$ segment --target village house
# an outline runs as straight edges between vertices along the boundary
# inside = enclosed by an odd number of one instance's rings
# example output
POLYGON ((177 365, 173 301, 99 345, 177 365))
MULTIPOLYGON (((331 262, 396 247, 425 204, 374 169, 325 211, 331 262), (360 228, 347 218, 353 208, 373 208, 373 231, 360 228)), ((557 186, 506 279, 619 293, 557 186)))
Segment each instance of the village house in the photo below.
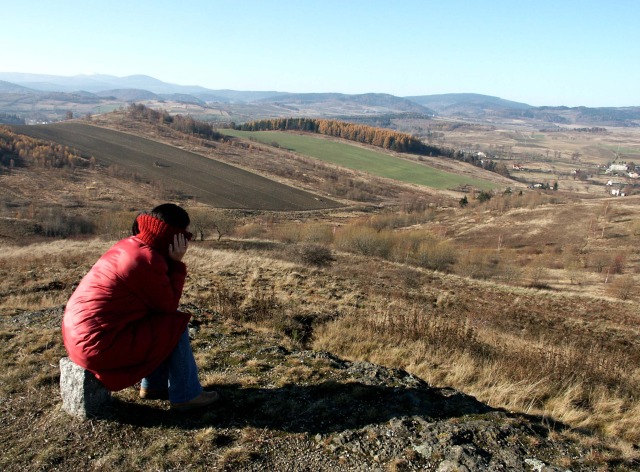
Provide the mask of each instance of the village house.
POLYGON ((608 169, 604 170, 606 174, 612 174, 619 173, 626 174, 629 170, 628 166, 625 164, 611 164, 608 169))

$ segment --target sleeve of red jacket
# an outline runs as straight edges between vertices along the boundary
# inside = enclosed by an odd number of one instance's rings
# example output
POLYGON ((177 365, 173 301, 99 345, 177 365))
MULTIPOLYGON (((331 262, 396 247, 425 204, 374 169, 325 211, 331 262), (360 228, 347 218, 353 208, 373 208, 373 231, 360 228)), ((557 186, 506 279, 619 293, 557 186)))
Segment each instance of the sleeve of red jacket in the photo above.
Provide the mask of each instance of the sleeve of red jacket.
POLYGON ((187 271, 184 263, 176 261, 171 261, 171 271, 165 259, 161 255, 148 251, 127 260, 124 266, 119 268, 119 272, 124 275, 124 282, 131 291, 153 311, 169 313, 177 311, 185 281, 187 271))

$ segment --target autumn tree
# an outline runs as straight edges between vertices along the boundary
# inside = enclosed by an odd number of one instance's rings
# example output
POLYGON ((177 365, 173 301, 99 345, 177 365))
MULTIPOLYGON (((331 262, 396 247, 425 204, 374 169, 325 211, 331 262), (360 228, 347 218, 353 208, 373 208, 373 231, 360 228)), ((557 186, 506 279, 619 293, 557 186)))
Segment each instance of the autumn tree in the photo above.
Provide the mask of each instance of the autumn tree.
POLYGON ((222 210, 212 211, 198 209, 190 211, 190 226, 196 238, 202 241, 210 234, 214 232, 217 234, 217 240, 220 240, 223 236, 228 235, 232 232, 236 225, 236 220, 222 210))
POLYGON ((214 228, 218 235, 218 240, 220 240, 224 235, 228 235, 232 233, 236 226, 236 219, 227 213, 219 211, 213 214, 214 220, 214 228))

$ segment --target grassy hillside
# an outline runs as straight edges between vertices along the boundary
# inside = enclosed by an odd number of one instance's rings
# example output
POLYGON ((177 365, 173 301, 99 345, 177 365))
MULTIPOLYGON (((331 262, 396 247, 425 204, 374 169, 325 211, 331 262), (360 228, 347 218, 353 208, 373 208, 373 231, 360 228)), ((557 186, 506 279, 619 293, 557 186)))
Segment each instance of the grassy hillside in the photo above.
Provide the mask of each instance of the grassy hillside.
MULTIPOLYGON (((125 235, 136 212, 169 198, 163 187, 104 168, 14 168, 1 173, 0 233, 4 246, 0 259, 0 337, 3 341, 0 395, 4 418, 0 433, 9 447, 0 464, 8 470, 72 466, 78 469, 277 468, 295 456, 298 466, 310 455, 327 458, 324 471, 368 461, 373 471, 427 468, 409 441, 385 456, 376 447, 389 447, 402 424, 402 438, 419 439, 424 431, 437 431, 447 449, 495 432, 496 448, 521 443, 525 449, 548 442, 563 451, 550 462, 574 470, 637 470, 640 435, 640 350, 638 276, 640 272, 638 197, 581 199, 575 194, 527 190, 496 194, 485 202, 470 197, 466 207, 431 190, 371 176, 284 149, 240 138, 214 142, 186 137, 114 114, 100 119, 109 125, 147 136, 209 156, 310 189, 361 191, 357 196, 370 203, 310 212, 224 212, 224 220, 217 209, 173 193, 171 199, 186 206, 206 240, 193 242, 186 256, 189 271, 183 301, 202 330, 193 345, 206 384, 229 395, 223 407, 196 418, 173 419, 161 405, 141 404, 132 388, 118 395, 123 414, 117 420, 70 424, 60 411, 57 399, 57 360, 63 353, 59 332, 60 311, 76 283, 115 238, 125 235), (516 413, 534 422, 535 436, 516 436, 502 427, 463 429, 469 418, 458 411, 446 421, 462 429, 444 432, 432 419, 407 419, 427 396, 386 383, 383 390, 362 389, 353 370, 338 369, 337 355, 354 362, 370 362, 406 370, 434 386, 455 387, 492 408, 516 413), (71 227, 79 218, 90 225, 94 232, 64 239, 34 235, 36 225, 71 227), (399 399, 391 416, 381 412, 380 394, 399 399), (214 224, 232 222, 219 242, 214 224), (88 450, 87 443, 97 447, 95 430, 100 432, 101 454, 88 450)), ((380 380, 382 370, 367 371, 365 378, 380 380)), ((443 461, 438 452, 428 459, 443 461)))
POLYGON ((272 131, 256 132, 249 132, 224 129, 224 134, 252 139, 265 144, 273 144, 320 160, 352 169, 369 173, 375 176, 397 180, 401 182, 416 184, 443 190, 465 186, 470 186, 482 189, 490 189, 496 187, 493 183, 479 179, 444 171, 416 162, 392 156, 386 153, 380 152, 354 145, 320 138, 312 136, 272 131))
MULTIPOLYGON (((56 241, 21 247, 7 246, 0 257, 3 358, 0 394, 8 416, 1 429, 7 447, 2 464, 5 470, 23 470, 27 463, 44 469, 60 465, 100 469, 218 467, 223 470, 254 468, 289 460, 289 467, 301 468, 312 452, 319 471, 335 468, 332 441, 363 436, 379 439, 345 461, 371 461, 370 453, 394 444, 383 431, 416 415, 427 420, 421 427, 404 432, 402 438, 417 438, 439 426, 434 417, 463 429, 470 419, 486 421, 473 440, 494 427, 528 450, 549 438, 556 449, 572 451, 544 457, 553 463, 576 470, 593 470, 599 467, 632 470, 640 431, 638 398, 633 397, 639 386, 638 304, 601 298, 572 296, 482 282, 345 252, 334 252, 334 262, 321 268, 298 260, 300 245, 242 239, 194 242, 185 259, 189 269, 183 300, 198 326, 193 345, 204 385, 222 391, 225 403, 196 416, 177 417, 166 410, 166 404, 141 402, 132 388, 118 393, 118 415, 110 421, 72 422, 59 409, 56 362, 63 353, 59 331, 60 308, 77 282, 111 241, 56 241), (508 436, 500 416, 484 417, 459 405, 448 412, 436 406, 437 397, 396 383, 373 388, 364 383, 384 379, 382 370, 341 370, 334 353, 347 359, 403 368, 434 385, 458 388, 490 406, 520 413, 534 423, 538 435, 508 436), (30 435, 15 434, 28 427, 30 435)), ((400 449, 394 457, 418 466, 422 456, 400 449)), ((382 470, 391 470, 394 455, 381 454, 382 470)))

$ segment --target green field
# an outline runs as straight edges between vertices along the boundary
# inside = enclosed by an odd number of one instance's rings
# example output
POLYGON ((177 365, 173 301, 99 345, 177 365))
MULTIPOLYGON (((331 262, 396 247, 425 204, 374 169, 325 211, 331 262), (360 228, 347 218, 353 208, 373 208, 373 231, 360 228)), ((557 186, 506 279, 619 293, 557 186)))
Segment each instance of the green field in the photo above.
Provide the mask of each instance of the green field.
POLYGON ((627 157, 634 157, 640 156, 640 149, 637 147, 633 147, 621 146, 618 144, 605 144, 603 143, 599 145, 605 149, 609 151, 613 151, 617 153, 621 153, 627 155, 627 157))
POLYGON ((383 153, 348 144, 328 140, 317 137, 274 131, 251 132, 225 129, 220 131, 228 135, 249 139, 266 144, 277 144, 280 148, 285 148, 310 157, 355 170, 367 172, 375 176, 393 179, 403 182, 427 186, 437 189, 450 189, 464 185, 468 185, 482 189, 490 189, 496 186, 490 182, 443 171, 423 164, 412 162, 383 153))

